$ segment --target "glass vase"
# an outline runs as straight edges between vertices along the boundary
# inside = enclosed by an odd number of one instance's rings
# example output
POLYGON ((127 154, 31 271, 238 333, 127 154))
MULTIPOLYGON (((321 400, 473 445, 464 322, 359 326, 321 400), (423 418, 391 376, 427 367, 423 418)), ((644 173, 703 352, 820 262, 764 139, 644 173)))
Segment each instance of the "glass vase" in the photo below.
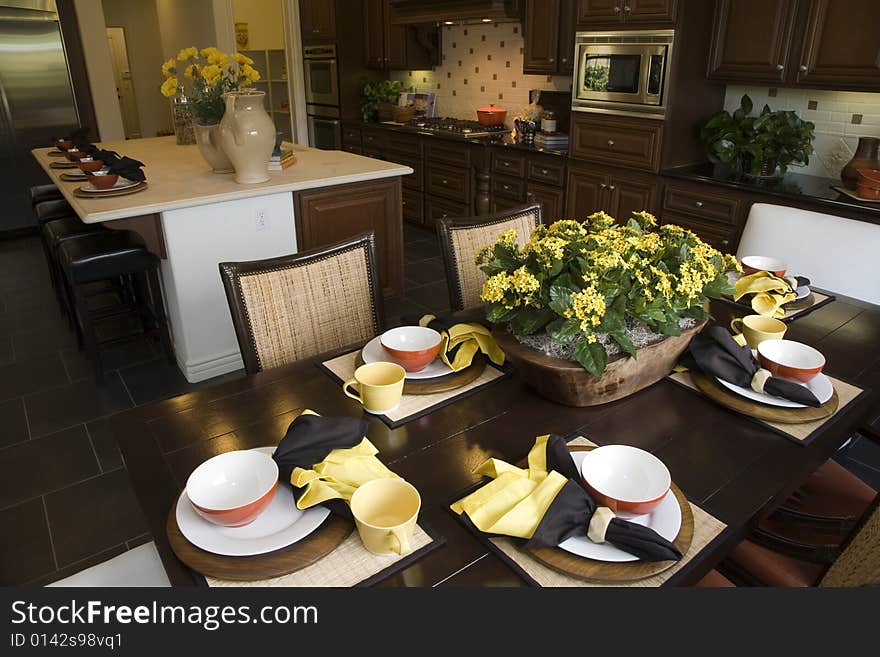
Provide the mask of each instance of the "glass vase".
POLYGON ((171 98, 173 126, 177 145, 192 145, 196 144, 196 138, 193 125, 193 105, 191 99, 186 95, 181 86, 175 96, 171 98))

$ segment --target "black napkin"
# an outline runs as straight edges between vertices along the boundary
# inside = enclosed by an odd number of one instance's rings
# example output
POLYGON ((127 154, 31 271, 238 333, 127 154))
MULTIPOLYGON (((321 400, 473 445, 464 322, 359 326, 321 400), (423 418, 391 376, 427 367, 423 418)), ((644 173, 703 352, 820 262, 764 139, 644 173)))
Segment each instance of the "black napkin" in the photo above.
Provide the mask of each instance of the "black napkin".
POLYGON ((120 158, 119 154, 115 151, 100 149, 92 145, 91 147, 84 150, 94 159, 100 160, 108 167, 118 161, 120 158))
POLYGON ((87 137, 90 130, 89 126, 82 126, 61 137, 56 136, 52 136, 52 141, 53 143, 60 140, 73 142, 75 147, 81 150, 83 146, 90 145, 87 137))
MULTIPOLYGON (((690 344, 687 354, 681 361, 689 368, 695 367, 708 375, 715 376, 735 385, 747 388, 751 387, 752 378, 760 366, 753 356, 749 347, 737 344, 729 332, 720 326, 712 326, 693 338, 690 344)), ((797 383, 771 376, 764 384, 764 390, 767 394, 814 407, 818 407, 822 405, 809 389, 797 383)))
MULTIPOLYGON (((344 417, 329 417, 304 414, 297 417, 289 426, 286 434, 277 447, 272 457, 279 466, 279 479, 292 487, 294 496, 297 501, 305 489, 298 489, 290 484, 291 474, 296 467, 309 469, 326 458, 332 450, 351 448, 359 444, 367 434, 368 424, 367 420, 344 417)), ((352 517, 347 501, 336 499, 322 503, 333 512, 346 517, 352 517)))
MULTIPOLYGON (((555 546, 575 534, 582 534, 586 531, 597 505, 584 485, 579 471, 563 438, 552 434, 546 445, 546 460, 547 472, 555 471, 565 476, 568 480, 545 513, 531 539, 525 544, 527 548, 555 546)), ((605 534, 605 541, 645 561, 679 560, 682 555, 676 546, 649 528, 616 517, 611 520, 605 534)))
MULTIPOLYGON (((105 160, 105 164, 111 173, 115 173, 122 177, 132 181, 143 181, 147 178, 141 168, 145 165, 141 162, 124 156, 109 164, 105 160)), ((113 153, 109 151, 103 151, 107 153, 113 153)))

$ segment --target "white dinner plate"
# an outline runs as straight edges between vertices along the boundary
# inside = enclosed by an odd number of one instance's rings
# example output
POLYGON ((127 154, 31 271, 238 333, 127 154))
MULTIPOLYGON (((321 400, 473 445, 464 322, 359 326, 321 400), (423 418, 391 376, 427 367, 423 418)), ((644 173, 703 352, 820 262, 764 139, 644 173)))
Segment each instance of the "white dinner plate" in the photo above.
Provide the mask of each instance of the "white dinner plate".
MULTIPOLYGON (((329 509, 319 505, 302 511, 297 508, 291 489, 284 482, 280 482, 275 495, 265 510, 249 525, 235 528, 219 526, 204 519, 195 512, 184 489, 176 506, 176 518, 182 534, 194 545, 209 552, 226 556, 252 556, 266 553, 286 547, 306 537, 321 525, 329 514, 329 509)), ((254 449, 272 457, 274 446, 254 449)))
POLYGON ((93 186, 91 182, 85 185, 80 188, 83 192, 99 194, 105 192, 116 190, 124 189, 138 185, 142 181, 133 181, 123 178, 119 178, 111 188, 105 189, 99 189, 93 186))
MULTIPOLYGON (((419 372, 406 372, 406 379, 429 379, 451 374, 453 371, 439 357, 419 372)), ((381 343, 380 337, 376 337, 365 345, 362 351, 362 356, 364 363, 380 362, 381 361, 394 362, 381 343)))
MULTIPOLYGON (((651 528, 664 538, 672 542, 677 536, 681 527, 682 520, 680 506, 674 493, 671 489, 652 513, 635 516, 628 514, 618 514, 621 518, 633 523, 651 528)), ((638 561, 637 557, 608 543, 597 544, 588 538, 584 528, 584 533, 571 537, 560 543, 558 547, 576 555, 600 561, 611 562, 627 562, 638 561)), ((587 452, 581 451, 571 452, 579 473, 581 464, 587 452)))
MULTIPOLYGON (((716 377, 719 383, 733 392, 743 397, 765 404, 787 408, 806 408, 806 405, 764 393, 759 393, 750 388, 738 386, 716 377)), ((822 373, 820 373, 806 384, 800 384, 809 389, 816 397, 820 403, 824 404, 833 396, 834 390, 833 385, 828 377, 822 373)))

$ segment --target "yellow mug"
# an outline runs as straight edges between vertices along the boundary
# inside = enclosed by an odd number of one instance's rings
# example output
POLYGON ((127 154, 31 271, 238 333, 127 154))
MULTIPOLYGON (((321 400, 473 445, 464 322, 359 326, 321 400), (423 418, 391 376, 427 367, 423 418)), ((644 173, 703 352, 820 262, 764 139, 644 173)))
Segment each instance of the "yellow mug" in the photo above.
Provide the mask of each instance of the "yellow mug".
POLYGON ((403 393, 406 372, 403 367, 394 363, 384 362, 375 362, 363 365, 356 369, 354 377, 343 384, 343 391, 347 396, 360 402, 367 412, 380 414, 395 410, 399 404, 403 393), (351 392, 348 387, 357 385, 358 394, 351 392))
POLYGON ((736 318, 732 320, 730 326, 734 333, 742 333, 749 347, 756 349, 761 342, 771 339, 782 339, 787 329, 787 325, 780 320, 759 315, 750 315, 743 318, 736 318))
POLYGON ((420 496, 416 488, 403 479, 395 477, 370 480, 358 487, 350 499, 350 508, 363 544, 368 551, 382 555, 398 554, 403 555, 411 551, 410 541, 414 531, 421 503, 420 496))

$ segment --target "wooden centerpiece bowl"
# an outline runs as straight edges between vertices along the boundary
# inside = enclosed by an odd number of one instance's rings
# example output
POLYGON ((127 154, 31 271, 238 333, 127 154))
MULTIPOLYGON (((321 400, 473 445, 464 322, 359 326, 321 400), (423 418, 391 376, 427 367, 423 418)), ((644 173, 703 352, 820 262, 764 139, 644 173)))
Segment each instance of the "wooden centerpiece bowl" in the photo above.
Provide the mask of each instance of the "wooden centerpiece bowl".
POLYGON ((636 360, 625 354, 609 358, 605 371, 599 376, 590 375, 579 363, 552 357, 522 344, 502 327, 496 327, 493 336, 517 370, 534 390, 549 400, 570 406, 580 407, 600 405, 618 400, 633 394, 655 383, 670 373, 681 355, 687 348, 692 338, 702 330, 708 320, 704 320, 695 326, 682 332, 680 336, 667 337, 658 342, 638 350, 636 360))

